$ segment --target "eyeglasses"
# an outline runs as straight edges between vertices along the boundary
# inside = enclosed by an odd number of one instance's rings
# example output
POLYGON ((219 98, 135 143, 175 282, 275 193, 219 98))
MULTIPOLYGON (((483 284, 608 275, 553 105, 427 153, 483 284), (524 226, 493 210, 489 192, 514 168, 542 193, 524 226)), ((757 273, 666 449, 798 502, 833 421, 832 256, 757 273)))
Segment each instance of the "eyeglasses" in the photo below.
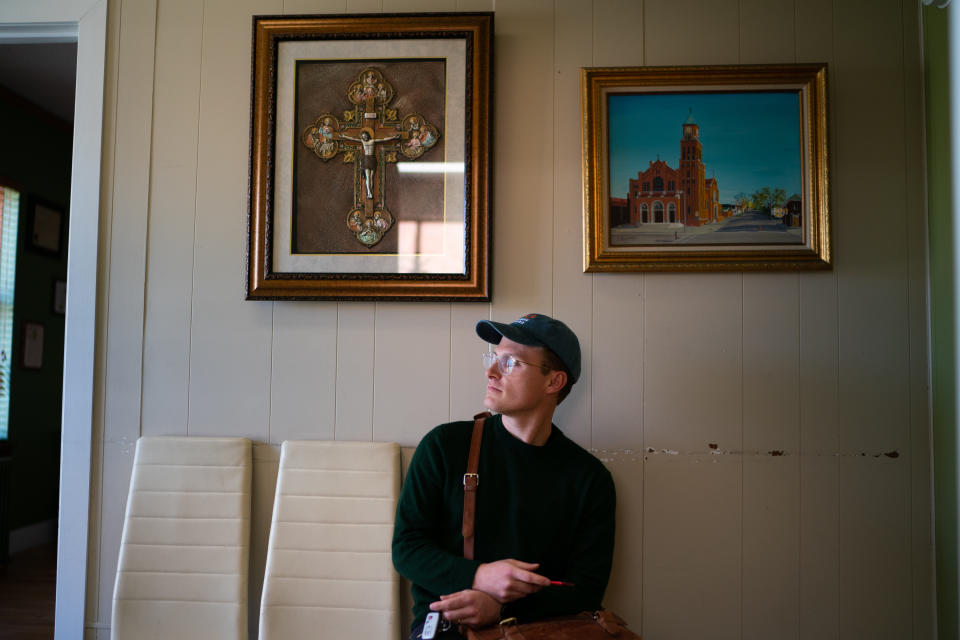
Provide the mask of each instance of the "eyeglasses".
POLYGON ((541 368, 544 366, 520 360, 509 354, 499 355, 492 352, 488 352, 481 354, 485 372, 496 362, 500 372, 504 375, 510 375, 515 369, 517 363, 520 363, 535 367, 541 368))

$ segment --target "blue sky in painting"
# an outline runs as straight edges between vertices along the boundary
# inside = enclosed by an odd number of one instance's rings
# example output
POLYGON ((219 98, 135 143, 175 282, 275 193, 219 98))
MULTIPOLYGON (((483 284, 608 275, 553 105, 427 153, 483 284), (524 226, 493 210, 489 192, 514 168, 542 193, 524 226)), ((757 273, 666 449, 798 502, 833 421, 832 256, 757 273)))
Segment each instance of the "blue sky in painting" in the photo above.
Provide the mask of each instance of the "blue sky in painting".
POLYGON ((750 194, 765 186, 783 188, 788 196, 801 191, 800 115, 797 91, 779 92, 672 93, 612 94, 609 99, 611 197, 626 197, 630 179, 659 157, 674 169, 678 168, 682 127, 691 112, 699 126, 706 176, 717 178, 720 203, 731 203, 738 192, 750 194))

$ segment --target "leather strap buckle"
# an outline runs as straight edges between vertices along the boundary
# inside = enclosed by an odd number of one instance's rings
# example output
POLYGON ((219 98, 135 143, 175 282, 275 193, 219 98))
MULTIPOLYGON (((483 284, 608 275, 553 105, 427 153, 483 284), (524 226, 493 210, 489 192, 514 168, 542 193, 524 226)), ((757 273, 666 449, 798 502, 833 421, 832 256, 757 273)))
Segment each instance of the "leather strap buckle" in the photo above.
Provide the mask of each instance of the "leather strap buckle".
POLYGON ((479 475, 476 473, 465 473, 463 476, 463 485, 465 490, 476 490, 479 485, 479 475))

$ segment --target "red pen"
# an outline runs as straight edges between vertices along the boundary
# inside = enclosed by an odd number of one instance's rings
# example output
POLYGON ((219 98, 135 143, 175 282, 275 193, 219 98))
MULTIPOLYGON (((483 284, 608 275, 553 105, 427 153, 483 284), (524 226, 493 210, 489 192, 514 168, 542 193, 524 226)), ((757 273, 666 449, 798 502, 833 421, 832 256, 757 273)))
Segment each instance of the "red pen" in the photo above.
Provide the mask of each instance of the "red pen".
POLYGON ((550 584, 554 586, 567 586, 571 587, 575 586, 574 583, 562 581, 552 580, 551 579, 550 584))

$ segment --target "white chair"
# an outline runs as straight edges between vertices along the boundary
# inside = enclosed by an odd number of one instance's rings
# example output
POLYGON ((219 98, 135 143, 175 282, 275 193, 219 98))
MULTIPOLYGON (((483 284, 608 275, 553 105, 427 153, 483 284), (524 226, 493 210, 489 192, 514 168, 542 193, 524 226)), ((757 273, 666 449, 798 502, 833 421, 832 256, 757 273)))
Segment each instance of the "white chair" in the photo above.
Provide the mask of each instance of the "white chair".
POLYGON ((286 441, 282 445, 261 602, 259 636, 261 640, 282 640, 338 638, 396 639, 400 637, 399 579, 391 563, 391 542, 395 509, 400 487, 400 449, 392 443, 325 441, 286 441))
POLYGON ((252 445, 247 438, 145 437, 138 440, 128 498, 113 600, 112 639, 181 640, 216 638, 246 640, 248 623, 247 600, 252 466, 252 445))

